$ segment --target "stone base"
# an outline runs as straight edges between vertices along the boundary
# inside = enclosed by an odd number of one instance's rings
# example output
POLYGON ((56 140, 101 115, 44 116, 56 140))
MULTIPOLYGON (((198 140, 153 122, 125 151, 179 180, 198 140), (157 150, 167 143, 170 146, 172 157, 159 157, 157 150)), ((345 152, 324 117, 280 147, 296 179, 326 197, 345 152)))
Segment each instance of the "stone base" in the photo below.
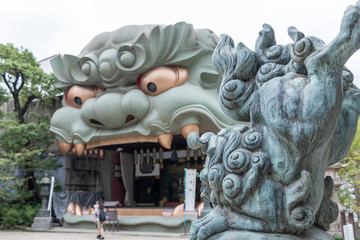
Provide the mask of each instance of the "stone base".
POLYGON ((289 235, 285 234, 275 234, 263 233, 244 231, 239 231, 233 230, 224 232, 211 236, 208 240, 249 240, 249 239, 254 240, 310 240, 308 239, 315 240, 333 240, 333 238, 328 234, 324 231, 318 228, 314 227, 308 229, 305 233, 300 236, 289 235))
POLYGON ((36 217, 44 218, 47 217, 50 217, 50 211, 49 211, 45 209, 41 209, 37 212, 36 217))
POLYGON ((342 236, 342 226, 340 222, 341 221, 335 221, 335 222, 330 224, 330 228, 328 232, 330 235, 335 236, 342 236))
POLYGON ((32 225, 32 229, 39 230, 46 230, 50 229, 51 225, 51 218, 49 217, 35 217, 34 219, 34 223, 32 225))

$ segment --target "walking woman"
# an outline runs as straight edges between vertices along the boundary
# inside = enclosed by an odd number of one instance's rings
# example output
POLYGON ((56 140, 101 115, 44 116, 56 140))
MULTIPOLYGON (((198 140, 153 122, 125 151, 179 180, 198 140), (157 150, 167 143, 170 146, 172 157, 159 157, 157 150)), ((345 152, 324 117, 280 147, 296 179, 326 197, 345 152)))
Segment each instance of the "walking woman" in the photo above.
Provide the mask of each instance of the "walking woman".
POLYGON ((103 229, 106 219, 106 214, 104 210, 104 202, 102 199, 99 204, 98 223, 98 232, 99 234, 97 238, 100 239, 104 239, 104 227, 103 229))

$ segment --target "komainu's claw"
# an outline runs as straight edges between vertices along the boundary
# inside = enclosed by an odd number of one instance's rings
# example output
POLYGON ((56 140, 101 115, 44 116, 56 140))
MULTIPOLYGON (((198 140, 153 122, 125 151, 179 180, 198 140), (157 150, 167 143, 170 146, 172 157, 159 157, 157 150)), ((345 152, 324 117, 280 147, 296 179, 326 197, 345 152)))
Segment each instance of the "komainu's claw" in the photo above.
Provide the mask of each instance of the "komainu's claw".
POLYGON ((191 228, 189 232, 190 236, 189 240, 200 240, 207 239, 214 234, 222 232, 228 229, 229 229, 229 225, 227 221, 226 215, 227 215, 225 210, 218 206, 214 209, 214 210, 204 217, 192 223, 191 228))

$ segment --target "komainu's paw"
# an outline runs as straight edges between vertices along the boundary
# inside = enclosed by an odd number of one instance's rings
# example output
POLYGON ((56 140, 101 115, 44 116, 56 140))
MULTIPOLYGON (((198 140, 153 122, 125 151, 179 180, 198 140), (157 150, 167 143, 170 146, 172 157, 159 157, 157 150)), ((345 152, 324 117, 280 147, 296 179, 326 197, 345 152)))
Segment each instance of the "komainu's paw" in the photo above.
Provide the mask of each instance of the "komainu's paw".
POLYGON ((311 55, 306 59, 305 63, 309 74, 309 70, 316 70, 316 72, 329 71, 328 67, 337 71, 342 72, 344 65, 347 61, 360 47, 360 0, 355 5, 349 6, 345 12, 341 22, 341 26, 339 34, 335 38, 331 43, 324 48, 311 55), (319 67, 325 69, 319 71, 319 67), (325 63, 331 63, 329 64, 323 64, 325 63))
POLYGON ((189 232, 190 236, 189 240, 201 240, 206 239, 212 235, 222 232, 228 229, 229 229, 229 225, 226 219, 226 211, 221 208, 222 207, 217 206, 214 210, 204 217, 192 223, 191 228, 189 232))
POLYGON ((360 1, 358 1, 355 5, 349 6, 345 12, 341 23, 341 35, 346 38, 350 38, 359 45, 356 47, 359 48, 360 46, 359 40, 360 38, 360 1))

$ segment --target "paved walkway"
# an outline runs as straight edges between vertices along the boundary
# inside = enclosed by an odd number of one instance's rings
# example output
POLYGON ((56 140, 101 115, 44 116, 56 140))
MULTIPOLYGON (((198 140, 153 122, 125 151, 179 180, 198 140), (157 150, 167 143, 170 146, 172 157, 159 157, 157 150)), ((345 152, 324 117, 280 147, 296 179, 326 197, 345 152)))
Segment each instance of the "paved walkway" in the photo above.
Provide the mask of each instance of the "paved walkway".
MULTIPOLYGON (((31 229, 26 229, 29 231, 13 230, 0 230, 0 240, 89 240, 96 240, 97 232, 96 230, 78 229, 70 229, 58 227, 54 227, 48 231, 31 231, 31 229)), ((105 232, 105 240, 118 240, 122 239, 131 240, 183 240, 188 239, 188 236, 184 236, 184 234, 177 233, 143 232, 135 232, 122 231, 118 232, 105 232)))

